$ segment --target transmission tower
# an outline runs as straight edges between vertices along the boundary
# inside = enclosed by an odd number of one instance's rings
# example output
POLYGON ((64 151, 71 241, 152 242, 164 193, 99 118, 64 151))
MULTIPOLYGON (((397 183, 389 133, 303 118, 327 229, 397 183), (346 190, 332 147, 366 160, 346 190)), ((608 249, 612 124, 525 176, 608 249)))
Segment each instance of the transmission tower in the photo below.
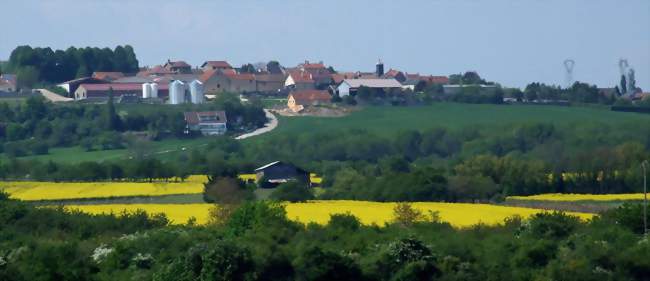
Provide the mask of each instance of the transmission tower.
POLYGON ((571 59, 565 59, 563 65, 564 63, 565 71, 565 86, 566 88, 570 88, 572 86, 573 82, 573 72, 575 64, 575 61, 571 59))

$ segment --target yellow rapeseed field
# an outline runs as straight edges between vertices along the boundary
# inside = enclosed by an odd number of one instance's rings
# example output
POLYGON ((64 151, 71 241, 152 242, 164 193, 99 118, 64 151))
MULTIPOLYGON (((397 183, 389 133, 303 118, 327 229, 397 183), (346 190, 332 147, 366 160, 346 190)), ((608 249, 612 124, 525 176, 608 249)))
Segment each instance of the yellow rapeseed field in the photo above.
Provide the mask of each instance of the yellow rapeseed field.
MULTIPOLYGON (((288 218, 304 223, 312 223, 324 224, 328 222, 331 214, 344 213, 348 212, 358 217, 362 223, 382 225, 393 220, 393 209, 396 203, 389 203, 358 201, 314 201, 305 203, 289 203, 285 204, 288 218)), ((505 218, 517 215, 526 218, 535 213, 544 212, 544 210, 525 208, 499 206, 482 204, 445 203, 425 202, 411 204, 416 208, 426 213, 430 211, 438 211, 441 219, 457 227, 466 227, 481 223, 492 225, 502 223, 505 218)), ((111 213, 119 214, 124 211, 130 212, 140 209, 152 214, 157 213, 164 213, 175 224, 185 223, 191 217, 196 218, 198 224, 203 224, 207 222, 209 209, 214 205, 207 204, 117 204, 115 205, 71 205, 66 208, 75 209, 92 214, 111 213)), ((594 215, 582 213, 569 213, 585 219, 589 219, 594 215)))
POLYGON ((80 199, 85 198, 100 198, 134 196, 153 196, 183 194, 194 194, 203 192, 203 184, 200 179, 195 177, 185 182, 160 182, 146 183, 124 182, 95 182, 73 183, 37 182, 4 182, 0 183, 0 189, 8 193, 13 198, 27 201, 44 200, 80 199))
POLYGON ((643 200, 643 193, 627 194, 561 194, 556 193, 552 194, 544 194, 528 196, 510 196, 506 199, 521 200, 528 200, 551 201, 563 201, 567 202, 576 201, 584 201, 588 200, 593 201, 602 201, 625 200, 643 200))

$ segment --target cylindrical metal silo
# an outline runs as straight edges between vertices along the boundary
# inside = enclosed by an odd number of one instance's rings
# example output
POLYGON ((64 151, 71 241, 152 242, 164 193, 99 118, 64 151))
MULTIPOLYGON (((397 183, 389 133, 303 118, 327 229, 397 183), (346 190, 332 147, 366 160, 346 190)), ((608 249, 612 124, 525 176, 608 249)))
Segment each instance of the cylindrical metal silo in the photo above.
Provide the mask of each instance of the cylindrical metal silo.
POLYGON ((151 89, 149 85, 149 83, 143 83, 142 86, 142 98, 145 99, 146 99, 151 97, 151 89))
POLYGON ((203 87, 203 83, 197 80, 193 80, 189 85, 191 98, 191 102, 195 104, 199 104, 203 103, 204 99, 203 87))
POLYGON ((183 82, 176 80, 175 80, 170 83, 169 88, 169 103, 172 104, 179 104, 184 103, 185 95, 185 86, 183 82))
POLYGON ((158 96, 158 84, 156 83, 151 83, 149 84, 150 92, 150 97, 153 98, 157 98, 158 96))

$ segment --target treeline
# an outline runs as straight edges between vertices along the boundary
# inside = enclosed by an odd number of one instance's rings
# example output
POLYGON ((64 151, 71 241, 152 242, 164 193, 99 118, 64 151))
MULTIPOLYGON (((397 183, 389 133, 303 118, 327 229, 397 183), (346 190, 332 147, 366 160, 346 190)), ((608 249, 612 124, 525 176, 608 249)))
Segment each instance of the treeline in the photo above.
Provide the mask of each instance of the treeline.
POLYGON ((166 106, 146 105, 128 105, 118 109, 111 98, 105 105, 83 105, 79 104, 65 105, 56 105, 46 101, 41 97, 29 97, 24 104, 10 105, 6 103, 0 103, 0 148, 0 152, 12 157, 30 155, 47 154, 50 147, 65 147, 79 145, 88 151, 127 148, 133 141, 130 132, 143 132, 149 140, 158 140, 172 137, 179 138, 195 136, 185 134, 186 126, 183 111, 208 110, 226 110, 229 129, 235 132, 254 129, 263 126, 266 122, 266 117, 261 104, 245 105, 231 95, 225 94, 213 103, 201 105, 166 106))
POLYGON ((57 83, 77 78, 89 76, 96 71, 116 71, 128 73, 134 73, 139 71, 139 65, 134 50, 130 45, 118 46, 115 49, 90 47, 82 48, 71 47, 65 50, 53 50, 49 47, 45 48, 33 48, 29 46, 20 46, 13 50, 7 64, 3 69, 4 72, 9 72, 17 74, 19 88, 31 87, 38 83, 57 83))
POLYGON ((186 225, 168 226, 169 220, 161 214, 150 218, 143 212, 124 214, 118 218, 111 215, 90 215, 53 208, 36 208, 21 202, 11 201, 0 193, 0 239, 0 279, 8 281, 37 280, 154 280, 158 281, 225 280, 343 280, 420 281, 441 280, 458 281, 489 280, 650 280, 650 245, 642 235, 642 205, 627 205, 610 211, 588 222, 560 213, 535 214, 528 221, 514 216, 498 226, 479 225, 464 229, 455 229, 434 215, 425 215, 405 204, 394 211, 395 220, 382 227, 361 225, 359 219, 349 214, 332 215, 327 225, 304 225, 288 220, 285 211, 279 204, 264 202, 245 203, 223 216, 216 208, 210 218, 220 218, 205 226, 196 226, 191 218, 186 225))

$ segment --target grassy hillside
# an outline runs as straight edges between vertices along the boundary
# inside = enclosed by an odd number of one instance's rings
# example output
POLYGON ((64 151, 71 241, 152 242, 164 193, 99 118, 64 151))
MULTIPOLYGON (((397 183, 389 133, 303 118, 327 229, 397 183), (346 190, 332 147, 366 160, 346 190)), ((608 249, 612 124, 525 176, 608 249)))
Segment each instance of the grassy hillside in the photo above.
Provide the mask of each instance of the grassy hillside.
POLYGON ((613 124, 621 122, 650 122, 650 115, 614 112, 604 109, 579 107, 517 105, 460 104, 456 103, 437 103, 430 106, 414 107, 369 107, 342 118, 302 117, 279 117, 280 124, 278 128, 266 136, 271 136, 275 134, 298 133, 309 131, 320 131, 344 128, 357 128, 369 130, 381 135, 389 135, 401 130, 412 129, 425 129, 440 126, 451 128, 455 128, 473 125, 481 126, 488 125, 502 125, 516 123, 539 122, 551 122, 557 124, 592 122, 601 122, 613 124))
MULTIPOLYGON (((445 103, 437 103, 430 106, 412 107, 368 107, 353 113, 348 116, 338 118, 324 117, 287 117, 279 116, 279 126, 272 132, 256 137, 245 140, 245 142, 254 141, 282 134, 299 134, 307 132, 328 131, 343 129, 364 129, 381 135, 388 136, 403 130, 414 129, 421 130, 434 127, 441 127, 456 128, 468 126, 498 126, 516 123, 541 122, 549 122, 566 125, 590 122, 599 122, 611 124, 642 122, 650 122, 650 115, 615 112, 600 108, 520 105, 500 105, 445 103)), ((23 157, 23 159, 31 159, 50 160, 71 163, 85 161, 101 161, 128 157, 128 150, 124 149, 119 150, 97 151, 86 152, 80 146, 70 148, 52 148, 49 155, 23 157)), ((189 149, 200 146, 208 142, 211 138, 201 138, 190 140, 168 140, 152 143, 151 151, 163 158, 170 158, 177 154, 184 147, 189 149)))

